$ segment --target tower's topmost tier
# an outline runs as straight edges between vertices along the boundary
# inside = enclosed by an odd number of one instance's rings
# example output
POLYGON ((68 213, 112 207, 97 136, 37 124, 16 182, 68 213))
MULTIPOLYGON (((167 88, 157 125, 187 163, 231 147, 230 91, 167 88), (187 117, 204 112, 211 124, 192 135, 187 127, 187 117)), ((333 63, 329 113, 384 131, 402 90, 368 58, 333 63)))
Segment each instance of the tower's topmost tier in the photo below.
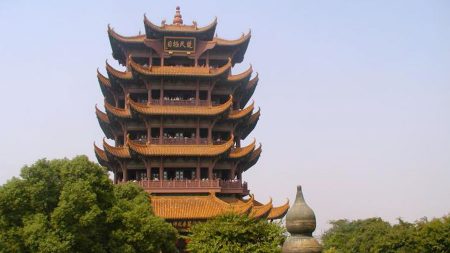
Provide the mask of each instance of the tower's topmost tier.
MULTIPOLYGON (((118 34, 110 27, 108 27, 108 33, 113 53, 113 57, 123 65, 127 65, 127 60, 130 55, 139 56, 145 58, 149 56, 155 58, 166 59, 175 56, 185 56, 190 59, 194 60, 193 65, 208 65, 211 59, 213 65, 220 65, 226 63, 230 57, 233 65, 242 62, 251 36, 250 32, 235 40, 230 40, 214 37, 217 24, 217 17, 209 25, 202 27, 198 27, 197 23, 193 21, 192 25, 184 25, 182 17, 178 6, 172 24, 167 24, 164 19, 160 25, 153 24, 144 14, 145 34, 133 36, 123 36, 118 34)), ((164 60, 150 63, 153 65, 164 65, 164 60)))

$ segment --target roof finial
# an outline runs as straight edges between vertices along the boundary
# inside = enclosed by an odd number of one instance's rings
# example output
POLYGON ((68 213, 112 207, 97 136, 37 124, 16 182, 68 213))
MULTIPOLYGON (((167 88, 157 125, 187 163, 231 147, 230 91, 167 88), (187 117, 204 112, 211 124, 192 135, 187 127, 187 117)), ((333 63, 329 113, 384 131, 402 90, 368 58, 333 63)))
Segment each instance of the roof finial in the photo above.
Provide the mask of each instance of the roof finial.
POLYGON ((173 20, 173 24, 178 25, 182 25, 183 23, 182 16, 180 12, 180 8, 178 5, 176 8, 176 13, 173 20))

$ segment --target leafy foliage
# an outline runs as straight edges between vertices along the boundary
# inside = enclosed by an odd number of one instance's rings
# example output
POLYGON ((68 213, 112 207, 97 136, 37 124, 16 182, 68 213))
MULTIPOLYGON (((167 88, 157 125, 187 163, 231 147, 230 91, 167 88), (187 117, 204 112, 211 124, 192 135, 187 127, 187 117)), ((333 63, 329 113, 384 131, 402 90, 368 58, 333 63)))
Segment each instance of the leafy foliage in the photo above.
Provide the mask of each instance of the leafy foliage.
POLYGON ((280 252, 281 248, 280 246, 284 240, 284 229, 277 223, 271 223, 262 219, 254 219, 247 216, 242 216, 231 214, 227 214, 208 221, 203 223, 198 223, 191 228, 191 233, 188 239, 187 249, 191 252, 198 253, 228 253, 251 252, 259 253, 280 252))
POLYGON ((0 252, 143 252, 175 252, 176 231, 171 225, 156 217, 151 213, 149 199, 146 193, 141 189, 133 184, 113 185, 109 179, 105 169, 91 162, 83 155, 70 160, 66 159, 49 161, 45 160, 39 160, 33 165, 22 169, 21 178, 14 178, 0 188, 0 252))
POLYGON ((430 221, 423 219, 414 223, 409 223, 400 219, 398 224, 392 225, 379 218, 374 218, 352 221, 344 220, 331 221, 332 228, 327 231, 322 237, 325 253, 355 253, 364 252, 373 253, 377 252, 384 253, 446 253, 450 252, 450 216, 445 216, 439 219, 434 219, 430 221))

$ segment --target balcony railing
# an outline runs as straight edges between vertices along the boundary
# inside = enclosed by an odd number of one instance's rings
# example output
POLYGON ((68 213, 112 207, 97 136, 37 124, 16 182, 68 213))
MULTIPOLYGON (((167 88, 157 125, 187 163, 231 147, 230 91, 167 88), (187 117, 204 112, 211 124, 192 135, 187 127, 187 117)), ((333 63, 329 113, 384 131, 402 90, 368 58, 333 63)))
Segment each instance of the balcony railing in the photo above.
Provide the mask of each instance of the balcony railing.
MULTIPOLYGON (((160 105, 175 105, 192 106, 196 106, 197 104, 195 99, 193 100, 162 100, 162 104, 160 99, 152 99, 150 100, 151 104, 160 105)), ((207 100, 199 100, 198 102, 198 106, 208 106, 209 104, 207 100)))
MULTIPOLYGON (((183 145, 193 145, 197 144, 197 139, 195 138, 190 138, 184 137, 186 138, 163 138, 162 143, 162 144, 183 145)), ((198 144, 202 144, 203 145, 208 143, 208 139, 206 138, 200 138, 198 144)), ((151 138, 151 143, 154 144, 160 144, 160 139, 158 138, 151 138)))
POLYGON ((222 180, 218 179, 214 180, 200 180, 196 179, 194 180, 149 180, 133 181, 137 184, 144 188, 145 191, 151 193, 192 193, 209 192, 234 193, 243 194, 245 195, 249 193, 247 183, 240 180, 222 180))

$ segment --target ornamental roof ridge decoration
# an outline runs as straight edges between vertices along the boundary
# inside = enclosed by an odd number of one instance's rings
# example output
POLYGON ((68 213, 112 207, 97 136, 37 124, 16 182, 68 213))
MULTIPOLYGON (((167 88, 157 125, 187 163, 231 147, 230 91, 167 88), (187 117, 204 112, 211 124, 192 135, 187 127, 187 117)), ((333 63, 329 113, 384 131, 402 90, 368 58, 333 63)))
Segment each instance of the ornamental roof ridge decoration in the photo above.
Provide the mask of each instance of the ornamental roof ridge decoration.
POLYGON ((288 198, 286 202, 284 205, 276 207, 273 207, 269 213, 269 214, 267 218, 268 219, 270 220, 279 219, 285 216, 287 212, 288 211, 290 206, 289 205, 289 200, 288 198))
POLYGON ((250 78, 251 74, 252 74, 253 70, 252 64, 250 64, 248 69, 241 73, 234 75, 229 75, 227 79, 227 81, 232 81, 230 82, 236 81, 240 81, 247 78, 250 78))
POLYGON ((230 152, 229 157, 230 158, 241 158, 248 155, 255 149, 256 143, 256 139, 254 138, 253 142, 248 145, 244 147, 239 147, 235 148, 230 152))
POLYGON ((225 112, 231 108, 233 99, 231 94, 228 101, 223 104, 215 106, 193 106, 171 105, 163 105, 145 104, 136 102, 131 99, 128 99, 128 103, 133 111, 146 115, 173 115, 196 116, 213 116, 218 115, 225 112))
POLYGON ((247 88, 250 88, 257 84, 259 80, 259 74, 257 71, 255 77, 250 80, 247 86, 247 88))
POLYGON ((98 157, 102 160, 106 162, 110 162, 109 161, 106 154, 104 150, 100 149, 95 143, 95 142, 93 143, 94 147, 95 153, 97 156, 98 157))
POLYGON ((198 27, 196 22, 193 23, 193 25, 170 25, 163 22, 161 26, 159 26, 153 23, 147 18, 146 14, 144 14, 144 24, 147 30, 147 28, 153 30, 160 33, 167 32, 183 33, 184 32, 197 33, 202 33, 207 32, 211 30, 215 30, 215 28, 217 25, 217 17, 215 17, 213 21, 209 24, 206 26, 202 27, 198 27))
POLYGON ((124 36, 117 33, 116 33, 114 29, 108 24, 108 27, 107 32, 109 36, 117 40, 118 41, 128 43, 143 43, 145 38, 145 34, 141 35, 129 36, 124 36))
POLYGON ((95 107, 96 111, 96 114, 98 118, 99 119, 103 122, 109 124, 110 124, 110 121, 106 113, 102 112, 98 107, 96 103, 95 107))
POLYGON ((99 68, 97 68, 97 77, 100 83, 101 84, 106 87, 111 88, 111 84, 109 79, 102 74, 101 73, 99 70, 99 68))
POLYGON ((183 21, 181 13, 180 8, 178 5, 176 8, 176 12, 174 16, 173 22, 171 22, 175 25, 183 25, 183 21))
POLYGON ((111 66, 108 62, 108 60, 105 61, 106 65, 106 69, 109 77, 111 78, 111 76, 117 78, 122 79, 129 80, 133 79, 132 73, 129 71, 121 71, 117 70, 111 66))
POLYGON ((105 98, 104 105, 107 113, 111 113, 113 115, 120 118, 131 119, 132 117, 131 111, 130 111, 129 107, 127 108, 119 108, 112 105, 106 101, 106 99, 105 98))
MULTIPOLYGON (((108 25, 108 30, 107 28, 108 36, 111 38, 123 43, 144 43, 147 35, 143 34, 138 35, 126 36, 122 35, 116 32, 115 29, 108 25)), ((212 42, 216 44, 216 46, 236 46, 240 44, 245 43, 250 40, 251 36, 251 29, 247 34, 243 34, 237 39, 230 39, 215 37, 213 38, 212 42)))
POLYGON ((128 147, 124 146, 120 147, 116 147, 109 145, 106 141, 104 137, 103 139, 103 145, 105 152, 110 154, 113 156, 121 158, 131 158, 131 155, 129 150, 128 147))
POLYGON ((233 136, 225 143, 216 145, 214 144, 185 145, 175 145, 153 144, 143 144, 135 142, 131 140, 127 137, 126 145, 133 151, 140 155, 147 156, 195 156, 208 157, 217 156, 222 154, 226 152, 233 146, 234 142, 234 137, 233 136))
POLYGON ((270 199, 268 203, 261 205, 254 205, 250 214, 251 217, 258 218, 266 217, 269 214, 273 207, 272 200, 271 196, 270 199))
POLYGON ((215 42, 217 46, 234 46, 240 44, 244 42, 248 42, 250 40, 251 36, 251 29, 248 30, 250 31, 246 34, 242 33, 242 35, 237 39, 225 39, 215 36, 213 40, 213 42, 215 42))
POLYGON ((251 104, 247 107, 243 109, 232 110, 228 116, 229 119, 239 119, 244 117, 252 113, 253 111, 255 102, 253 100, 251 104))

